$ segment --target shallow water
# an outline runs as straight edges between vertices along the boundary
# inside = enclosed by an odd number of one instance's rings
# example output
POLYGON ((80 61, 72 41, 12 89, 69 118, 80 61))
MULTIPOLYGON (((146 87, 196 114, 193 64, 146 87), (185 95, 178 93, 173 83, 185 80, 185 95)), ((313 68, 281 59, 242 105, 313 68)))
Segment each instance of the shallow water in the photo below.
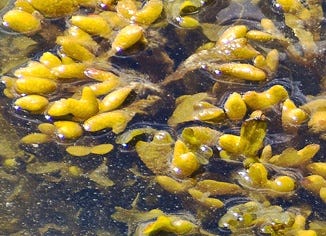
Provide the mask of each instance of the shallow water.
MULTIPOLYGON (((0 113, 0 159, 2 164, 9 159, 15 159, 17 163, 14 168, 9 168, 3 164, 0 165, 0 235, 133 235, 137 226, 145 222, 128 222, 116 220, 111 217, 119 207, 147 212, 153 209, 159 209, 170 215, 176 214, 191 220, 202 229, 214 235, 230 235, 231 232, 218 226, 219 219, 233 206, 252 200, 259 202, 268 199, 272 205, 278 205, 285 210, 295 206, 299 209, 305 205, 311 206, 311 213, 307 219, 307 230, 310 222, 321 221, 324 228, 326 219, 325 204, 320 197, 301 187, 300 182, 308 173, 304 167, 278 169, 270 166, 271 174, 294 176, 297 182, 295 193, 288 196, 270 197, 270 192, 243 187, 247 194, 217 196, 225 203, 224 207, 217 209, 202 206, 187 193, 175 194, 164 190, 155 180, 155 175, 151 169, 142 162, 135 150, 136 143, 140 140, 150 141, 151 135, 142 134, 136 137, 128 144, 116 144, 118 135, 107 129, 95 133, 85 132, 83 136, 74 141, 55 139, 47 143, 29 145, 20 142, 21 138, 33 132, 37 132, 37 125, 55 120, 43 114, 31 114, 14 106, 14 99, 8 98, 4 95, 5 84, 1 84, 0 113), (100 155, 92 154, 82 157, 74 157, 66 152, 66 147, 72 145, 95 145, 105 143, 114 143, 114 150, 108 154, 100 155), (112 180, 115 185, 105 187, 87 176, 102 165, 109 167, 101 177, 112 180), (30 166, 34 163, 55 163, 56 171, 36 171, 30 166), (67 166, 78 166, 86 174, 75 178, 64 171, 67 166)), ((324 17, 320 24, 320 37, 316 42, 318 54, 303 63, 300 59, 289 57, 279 45, 265 45, 254 43, 261 52, 265 52, 267 47, 280 49, 280 67, 271 80, 259 83, 230 79, 215 74, 197 65, 209 59, 198 57, 189 67, 184 65, 198 47, 212 40, 210 35, 214 35, 208 27, 213 25, 217 35, 232 24, 244 24, 253 29, 259 29, 258 23, 262 17, 271 18, 287 37, 291 37, 296 45, 301 46, 290 28, 285 25, 280 10, 273 1, 210 1, 195 15, 202 25, 201 29, 185 29, 177 27, 172 13, 167 12, 160 25, 147 29, 149 45, 115 55, 108 61, 93 65, 115 72, 128 81, 144 83, 144 87, 128 97, 123 106, 128 106, 135 100, 144 98, 149 94, 162 97, 160 102, 151 108, 146 115, 138 114, 131 120, 125 131, 146 127, 168 131, 173 139, 178 139, 186 126, 198 125, 212 128, 224 133, 240 134, 241 122, 208 123, 200 121, 185 122, 176 126, 169 126, 167 122, 175 108, 175 99, 181 95, 209 92, 216 98, 214 105, 221 107, 232 92, 244 93, 252 90, 263 91, 276 84, 283 85, 297 106, 305 104, 312 96, 325 97, 325 47, 326 33, 325 14, 326 4, 322 3, 324 17), (169 82, 170 77, 176 81, 169 82), (218 86, 215 92, 213 86, 218 86)), ((0 75, 11 75, 15 69, 25 65, 29 60, 38 60, 43 52, 50 50, 56 52, 55 36, 62 34, 65 27, 65 19, 57 19, 49 23, 52 27, 43 30, 48 33, 31 36, 25 36, 13 32, 3 27, 0 32, 0 75)), ((282 129, 279 107, 266 112, 268 129, 264 143, 272 145, 273 153, 278 154, 288 147, 300 149, 309 144, 320 144, 320 149, 313 159, 313 162, 325 162, 325 137, 310 132, 306 123, 302 125, 297 133, 287 133, 282 129)), ((238 160, 229 162, 220 158, 219 145, 212 148, 214 153, 208 163, 191 176, 199 180, 206 179, 238 183, 234 175, 243 170, 243 162, 238 160)), ((54 102, 57 98, 73 96, 79 85, 90 81, 74 81, 61 84, 59 89, 48 97, 54 102)), ((105 40, 95 36, 103 51, 108 46, 105 40)), ((263 234, 253 227, 246 234, 263 234)), ((90 9, 81 9, 80 14, 86 14, 90 9)), ((9 5, 2 14, 13 6, 9 5)), ((126 214, 125 218, 132 217, 126 214)), ((233 234, 239 235, 241 231, 233 234)))

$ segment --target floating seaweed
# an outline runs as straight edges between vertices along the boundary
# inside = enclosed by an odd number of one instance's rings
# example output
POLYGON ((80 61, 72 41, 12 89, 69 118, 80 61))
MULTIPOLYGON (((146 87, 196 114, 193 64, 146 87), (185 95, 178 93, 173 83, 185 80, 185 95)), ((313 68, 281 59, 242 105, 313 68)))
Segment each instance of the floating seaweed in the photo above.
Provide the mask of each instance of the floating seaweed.
POLYGON ((1 98, 0 184, 2 201, 0 205, 0 234, 9 235, 254 235, 324 235, 326 215, 323 210, 326 202, 325 135, 326 128, 325 83, 325 3, 321 1, 277 0, 264 1, 244 0, 217 1, 179 0, 118 0, 15 0, 0 2, 0 52, 1 98))

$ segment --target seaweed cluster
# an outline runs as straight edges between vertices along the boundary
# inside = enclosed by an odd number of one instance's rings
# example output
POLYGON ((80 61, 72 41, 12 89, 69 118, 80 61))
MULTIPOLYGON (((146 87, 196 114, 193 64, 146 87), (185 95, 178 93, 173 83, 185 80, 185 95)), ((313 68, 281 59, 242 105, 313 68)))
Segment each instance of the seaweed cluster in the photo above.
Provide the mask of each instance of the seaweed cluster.
POLYGON ((10 63, 1 62, 1 126, 3 130, 1 145, 0 186, 5 190, 0 195, 4 199, 0 205, 0 233, 11 235, 285 235, 325 235, 326 178, 325 147, 326 136, 325 5, 322 1, 276 0, 263 1, 247 0, 216 1, 212 0, 146 0, 15 0, 7 3, 0 12, 2 20, 1 33, 8 41, 0 42, 1 50, 10 63))

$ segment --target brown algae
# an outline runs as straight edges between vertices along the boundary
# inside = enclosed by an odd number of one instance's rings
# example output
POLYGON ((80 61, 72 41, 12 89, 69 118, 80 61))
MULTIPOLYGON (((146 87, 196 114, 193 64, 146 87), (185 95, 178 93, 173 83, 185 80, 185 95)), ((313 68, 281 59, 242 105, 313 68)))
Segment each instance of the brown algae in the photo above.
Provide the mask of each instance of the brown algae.
POLYGON ((0 50, 5 59, 1 60, 1 123, 0 186, 3 190, 0 195, 4 202, 0 204, 0 235, 36 234, 75 235, 239 235, 323 235, 325 228, 326 181, 325 152, 326 129, 325 76, 325 4, 321 1, 278 0, 268 1, 130 0, 11 0, 0 6, 1 28, 0 50))

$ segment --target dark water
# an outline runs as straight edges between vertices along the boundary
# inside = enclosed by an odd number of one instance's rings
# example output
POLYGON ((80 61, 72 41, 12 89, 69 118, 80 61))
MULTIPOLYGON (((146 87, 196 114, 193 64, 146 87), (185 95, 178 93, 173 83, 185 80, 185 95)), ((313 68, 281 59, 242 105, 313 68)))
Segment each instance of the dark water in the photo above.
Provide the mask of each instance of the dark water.
MULTIPOLYGON (((48 121, 44 115, 32 115, 14 108, 12 99, 6 98, 3 93, 5 87, 2 83, 0 100, 1 112, 0 161, 14 157, 18 163, 17 168, 9 169, 0 164, 0 235, 128 235, 130 229, 127 224, 110 218, 118 206, 127 209, 136 208, 141 211, 147 211, 158 208, 167 214, 181 214, 194 217, 197 224, 214 235, 229 235, 230 232, 218 227, 218 221, 227 210, 234 205, 249 201, 250 196, 224 196, 219 199, 226 203, 223 208, 214 210, 200 207, 188 194, 172 194, 162 189, 154 180, 155 176, 138 157, 134 147, 137 140, 125 145, 115 144, 115 150, 105 155, 91 155, 81 158, 73 157, 66 153, 65 147, 73 142, 53 142, 35 145, 24 145, 19 143, 23 136, 37 130, 37 124, 48 121), (79 166, 85 172, 93 170, 104 162, 108 167, 107 177, 115 183, 113 186, 105 188, 85 177, 75 178, 64 174, 59 171, 48 174, 31 174, 26 171, 27 166, 35 160, 42 162, 56 162, 79 166)), ((320 38, 317 44, 319 53, 311 63, 304 64, 290 59, 281 51, 280 67, 273 80, 261 83, 220 81, 215 75, 201 69, 188 71, 182 80, 164 86, 159 106, 153 108, 148 115, 136 115, 128 125, 127 130, 148 126, 169 131, 172 137, 176 138, 183 128, 192 124, 182 124, 177 127, 168 127, 167 122, 174 109, 175 98, 181 95, 209 91, 218 80, 221 90, 216 94, 217 99, 216 106, 222 106, 229 94, 235 91, 242 93, 252 90, 262 91, 276 84, 281 84, 286 88, 292 100, 298 105, 306 103, 306 96, 325 94, 325 62, 325 17, 320 24, 320 38)), ((157 43, 142 50, 114 56, 110 62, 117 70, 130 77, 136 76, 131 71, 147 75, 145 79, 158 86, 166 77, 170 75, 200 46, 209 41, 202 29, 180 29, 172 20, 159 27, 150 29, 153 41, 157 43)), ((201 23, 215 24, 219 26, 228 26, 234 24, 245 24, 254 29, 263 16, 274 20, 285 35, 292 38, 298 43, 293 33, 284 23, 282 14, 273 1, 258 1, 257 5, 249 1, 210 1, 196 15, 201 23)), ((2 28, 0 35, 0 74, 10 75, 13 70, 31 59, 37 60, 44 51, 56 51, 56 46, 52 38, 46 38, 42 35, 28 37, 19 35, 2 28)), ((313 160, 317 162, 325 162, 325 141, 317 135, 309 133, 307 127, 303 126, 297 135, 285 134, 282 129, 278 111, 271 111, 268 132, 265 142, 271 145, 276 154, 288 147, 301 148, 308 144, 315 143, 320 145, 320 150, 313 160)), ((270 198, 271 204, 287 208, 293 206, 309 205, 312 211, 308 221, 319 220, 325 222, 325 203, 318 197, 299 187, 297 192, 289 198, 270 198)), ((228 163, 221 160, 217 154, 208 163, 201 171, 202 176, 213 176, 222 181, 230 182, 233 173, 242 167, 242 163, 228 163)), ((76 142, 80 144, 115 143, 116 136, 109 129, 95 133, 86 133, 76 142)), ((239 131, 240 124, 224 124, 217 126, 219 130, 227 133, 239 131)), ((59 29, 65 27, 64 20, 59 19, 53 22, 59 29)), ((135 97, 142 98, 153 91, 146 89, 135 97)), ((67 85, 63 91, 70 95, 74 85, 67 85)), ((107 46, 103 40, 97 39, 103 48, 107 46)), ((204 126, 214 127, 214 125, 194 122, 204 126)), ((323 10, 325 16, 326 3, 322 2, 323 10)), ((82 9, 83 14, 90 9, 82 9)), ((2 0, 0 8, 5 5, 2 0)), ((213 150, 217 152, 218 146, 213 150)), ((53 98, 61 94, 55 94, 53 98)))

